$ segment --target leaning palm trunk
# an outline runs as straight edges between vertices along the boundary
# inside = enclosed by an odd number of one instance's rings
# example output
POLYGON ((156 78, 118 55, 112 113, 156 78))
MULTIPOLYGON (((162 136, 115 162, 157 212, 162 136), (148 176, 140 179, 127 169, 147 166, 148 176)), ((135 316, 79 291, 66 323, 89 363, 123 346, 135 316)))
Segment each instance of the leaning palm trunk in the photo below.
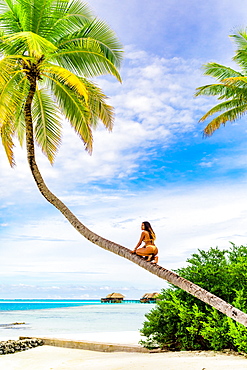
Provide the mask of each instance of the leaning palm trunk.
POLYGON ((40 192, 46 199, 49 202, 58 209, 78 232, 91 242, 106 250, 114 253, 129 260, 157 276, 180 288, 225 314, 229 317, 247 327, 247 314, 234 307, 223 300, 189 281, 170 271, 162 267, 145 261, 142 257, 132 254, 130 250, 120 245, 110 241, 94 233, 81 223, 62 201, 57 198, 47 187, 41 175, 35 160, 35 155, 33 135, 33 129, 31 109, 32 101, 35 93, 36 85, 36 78, 33 76, 29 76, 30 88, 25 107, 26 139, 28 162, 33 176, 40 192))

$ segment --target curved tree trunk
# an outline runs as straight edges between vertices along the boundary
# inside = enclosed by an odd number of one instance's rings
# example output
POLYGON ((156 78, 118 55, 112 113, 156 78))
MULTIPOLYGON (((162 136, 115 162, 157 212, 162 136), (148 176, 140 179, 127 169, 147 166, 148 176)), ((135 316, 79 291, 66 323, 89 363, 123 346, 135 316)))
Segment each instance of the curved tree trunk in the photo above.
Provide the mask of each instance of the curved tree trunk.
POLYGON ((130 250, 120 245, 106 239, 94 233, 81 223, 73 213, 68 209, 66 205, 51 192, 47 187, 41 175, 35 160, 35 155, 33 135, 33 129, 31 109, 32 101, 35 93, 36 85, 36 76, 29 75, 30 89, 25 105, 26 141, 28 162, 35 181, 41 193, 46 199, 49 202, 58 209, 79 233, 91 242, 106 250, 114 253, 131 261, 155 275, 180 288, 225 314, 229 317, 247 327, 247 314, 246 314, 218 297, 203 289, 195 284, 160 266, 146 261, 141 257, 135 254, 132 254, 130 250))

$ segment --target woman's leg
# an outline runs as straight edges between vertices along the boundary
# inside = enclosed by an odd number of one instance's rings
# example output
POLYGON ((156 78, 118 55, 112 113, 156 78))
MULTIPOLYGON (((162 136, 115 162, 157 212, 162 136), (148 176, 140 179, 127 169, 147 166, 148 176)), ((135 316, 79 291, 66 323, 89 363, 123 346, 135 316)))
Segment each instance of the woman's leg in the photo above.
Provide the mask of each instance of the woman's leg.
POLYGON ((151 262, 156 264, 157 262, 158 264, 158 257, 157 254, 151 262))
MULTIPOLYGON (((136 254, 142 256, 149 256, 153 254, 154 254, 154 248, 151 246, 146 246, 148 247, 143 247, 136 250, 136 254)), ((155 254, 157 254, 156 252, 155 254)))
POLYGON ((158 258, 157 253, 158 255, 158 250, 156 246, 154 249, 153 247, 153 253, 147 257, 147 261, 150 262, 156 263, 158 262, 158 258))
POLYGON ((157 257, 158 252, 158 248, 153 246, 148 246, 141 248, 137 249, 136 254, 145 257, 147 257, 147 262, 158 263, 158 255, 157 257))

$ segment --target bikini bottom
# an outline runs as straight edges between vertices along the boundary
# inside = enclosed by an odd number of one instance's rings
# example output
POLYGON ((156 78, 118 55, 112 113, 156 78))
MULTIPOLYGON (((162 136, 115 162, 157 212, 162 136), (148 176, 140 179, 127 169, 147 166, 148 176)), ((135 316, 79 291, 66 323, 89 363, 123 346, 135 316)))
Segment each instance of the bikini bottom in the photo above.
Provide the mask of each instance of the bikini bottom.
POLYGON ((156 255, 158 252, 158 248, 154 245, 147 245, 144 247, 152 247, 153 251, 154 252, 150 253, 156 255))

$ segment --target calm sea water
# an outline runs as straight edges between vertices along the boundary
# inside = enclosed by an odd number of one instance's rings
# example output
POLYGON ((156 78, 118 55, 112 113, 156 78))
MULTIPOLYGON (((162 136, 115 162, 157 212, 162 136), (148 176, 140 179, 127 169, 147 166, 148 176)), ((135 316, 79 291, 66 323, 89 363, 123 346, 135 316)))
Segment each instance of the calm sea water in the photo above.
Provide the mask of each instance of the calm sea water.
POLYGON ((100 300, 88 300, 68 299, 0 299, 0 312, 3 311, 23 310, 44 309, 63 307, 68 307, 81 306, 88 305, 101 304, 100 300))
POLYGON ((132 331, 138 331, 142 326, 142 324, 145 320, 145 314, 153 308, 154 304, 129 303, 103 304, 98 300, 6 300, 0 299, 0 340, 8 338, 10 339, 22 336, 46 336, 67 335, 85 333, 132 331), (13 323, 24 323, 20 325, 13 325, 13 323))

